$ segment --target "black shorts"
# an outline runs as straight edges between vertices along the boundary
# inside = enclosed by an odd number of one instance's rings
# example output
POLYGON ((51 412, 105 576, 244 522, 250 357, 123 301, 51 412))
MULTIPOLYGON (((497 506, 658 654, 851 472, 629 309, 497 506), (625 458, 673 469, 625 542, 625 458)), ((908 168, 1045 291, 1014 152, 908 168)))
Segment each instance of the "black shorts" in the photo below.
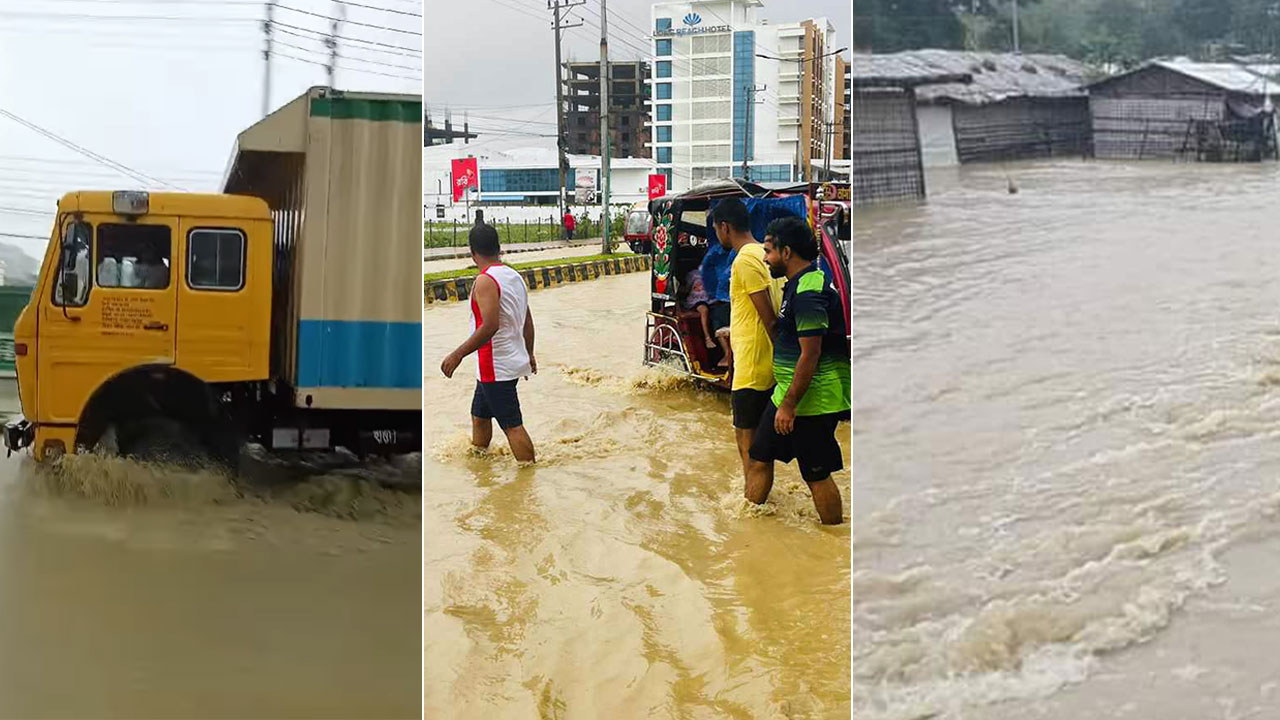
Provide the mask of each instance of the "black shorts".
POLYGON ((774 422, 777 409, 771 402, 760 418, 749 452, 751 459, 763 462, 780 461, 786 463, 796 459, 803 479, 807 482, 815 482, 827 478, 830 474, 843 468, 842 451, 835 434, 841 415, 837 414, 810 416, 796 416, 791 434, 781 436, 775 431, 774 422))
POLYGON ((521 426, 523 422, 517 391, 517 379, 493 382, 477 382, 471 409, 471 416, 483 419, 496 419, 503 431, 521 426))
POLYGON ((732 390, 731 398, 733 421, 734 427, 738 429, 754 429, 758 426, 763 413, 772 406, 771 401, 773 390, 744 389, 732 390))
POLYGON ((728 327, 730 323, 730 304, 727 302, 714 302, 709 303, 710 313, 710 326, 713 333, 718 331, 723 328, 728 327))

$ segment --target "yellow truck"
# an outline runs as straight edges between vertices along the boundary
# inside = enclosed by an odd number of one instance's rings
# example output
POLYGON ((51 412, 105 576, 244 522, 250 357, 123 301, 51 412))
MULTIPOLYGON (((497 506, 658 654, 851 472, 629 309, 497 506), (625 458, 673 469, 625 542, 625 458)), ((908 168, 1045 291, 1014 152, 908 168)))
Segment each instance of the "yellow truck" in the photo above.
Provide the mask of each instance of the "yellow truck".
POLYGON ((91 449, 149 459, 234 461, 243 442, 255 442, 273 451, 347 449, 360 454, 417 451, 421 446, 421 289, 419 269, 421 97, 313 88, 239 135, 220 194, 120 191, 72 192, 62 196, 35 290, 14 327, 14 344, 22 417, 5 424, 4 440, 9 452, 31 447, 37 460, 91 449))

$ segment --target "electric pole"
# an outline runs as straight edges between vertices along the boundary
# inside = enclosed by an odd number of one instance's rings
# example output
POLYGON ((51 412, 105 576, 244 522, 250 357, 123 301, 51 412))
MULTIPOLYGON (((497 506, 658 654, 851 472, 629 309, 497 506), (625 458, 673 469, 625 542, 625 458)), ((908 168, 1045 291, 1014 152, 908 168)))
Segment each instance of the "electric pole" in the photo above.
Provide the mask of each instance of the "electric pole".
POLYGON ((329 88, 335 88, 335 82, 336 63, 338 47, 338 38, 340 25, 345 16, 345 5, 337 4, 337 15, 331 20, 331 33, 324 41, 329 50, 329 58, 326 68, 329 88))
POLYGON ((744 181, 750 181, 748 160, 750 156, 752 121, 754 110, 753 106, 757 103, 755 96, 755 92, 762 92, 768 88, 765 84, 758 87, 754 85, 744 86, 746 98, 747 114, 743 139, 742 166, 742 177, 744 181))
POLYGON ((603 195, 602 212, 602 252, 606 254, 611 252, 610 180, 611 138, 609 132, 609 75, 606 0, 600 0, 600 26, 601 30, 600 51, 600 107, 601 163, 602 172, 601 181, 603 195))
POLYGON ((553 11, 553 24, 555 47, 555 74, 557 141, 559 190, 558 194, 559 214, 556 220, 562 224, 562 238, 563 236, 563 220, 566 210, 566 180, 568 164, 565 146, 565 127, 561 56, 561 31, 583 25, 581 21, 571 25, 561 24, 562 11, 580 5, 585 4, 586 0, 548 0, 548 8, 553 11))
POLYGON ((264 62, 264 72, 262 106, 262 116, 264 117, 269 113, 270 107, 271 81, 271 55, 273 44, 272 30, 274 2, 270 0, 266 4, 266 19, 263 24, 265 43, 263 54, 264 62))
POLYGON ((1019 29, 1018 0, 1012 0, 1012 22, 1013 52, 1015 55, 1020 54, 1019 29))

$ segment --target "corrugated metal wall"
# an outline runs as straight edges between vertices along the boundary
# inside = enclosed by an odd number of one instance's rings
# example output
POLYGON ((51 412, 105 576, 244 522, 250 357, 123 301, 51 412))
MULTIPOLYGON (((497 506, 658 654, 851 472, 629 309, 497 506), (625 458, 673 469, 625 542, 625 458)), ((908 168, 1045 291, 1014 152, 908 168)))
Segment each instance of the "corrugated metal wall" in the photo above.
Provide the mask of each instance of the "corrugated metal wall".
POLYGON ((851 100, 851 122, 852 200, 855 205, 896 200, 922 198, 926 196, 921 151, 915 112, 914 94, 911 90, 892 89, 860 90, 854 89, 851 100))
POLYGON ((1061 156, 1084 156, 1089 148, 1090 120, 1088 99, 1079 98, 1044 99, 1019 98, 981 106, 957 105, 952 110, 957 154, 960 162, 994 161, 1061 156))

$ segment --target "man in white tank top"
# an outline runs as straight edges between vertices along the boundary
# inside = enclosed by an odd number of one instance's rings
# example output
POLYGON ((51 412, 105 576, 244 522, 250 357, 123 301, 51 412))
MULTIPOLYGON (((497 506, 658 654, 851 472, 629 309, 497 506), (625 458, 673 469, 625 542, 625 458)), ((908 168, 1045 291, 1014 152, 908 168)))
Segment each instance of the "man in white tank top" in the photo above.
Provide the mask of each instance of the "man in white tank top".
POLYGON ((480 270, 471 291, 472 332, 469 338, 442 361, 441 370, 449 378, 468 355, 476 353, 477 381, 472 403, 472 445, 481 449, 487 449, 493 436, 492 422, 495 418, 506 435, 514 457, 521 462, 535 461, 533 442, 524 428, 516 386, 520 379, 536 373, 537 367, 534 352, 534 323, 528 306, 527 287, 518 272, 501 263, 499 238, 496 229, 486 224, 477 224, 469 232, 469 245, 474 263, 480 270))

